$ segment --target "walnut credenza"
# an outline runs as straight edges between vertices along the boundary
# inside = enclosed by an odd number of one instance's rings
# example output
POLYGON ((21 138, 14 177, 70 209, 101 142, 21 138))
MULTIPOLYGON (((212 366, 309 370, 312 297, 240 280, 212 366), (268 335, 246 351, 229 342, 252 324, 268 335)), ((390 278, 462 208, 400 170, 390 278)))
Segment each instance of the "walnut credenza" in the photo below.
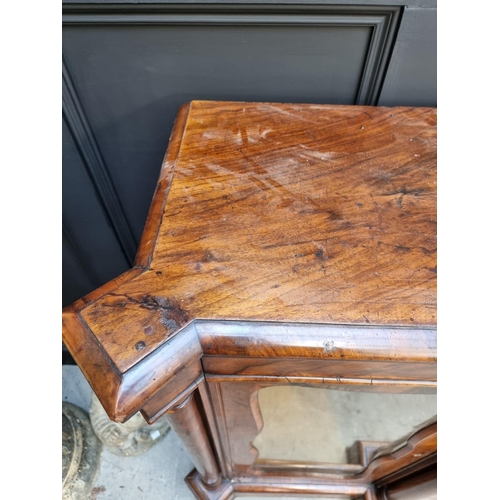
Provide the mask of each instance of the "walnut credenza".
POLYGON ((348 390, 403 393, 436 393, 436 109, 423 108, 311 105, 193 101, 179 109, 134 267, 63 311, 63 339, 110 417, 122 422, 140 410, 149 423, 166 414, 197 468, 186 479, 197 498, 224 499, 247 493, 331 495, 342 498, 433 498, 437 458, 437 422, 430 420, 400 440, 377 449, 360 441, 358 464, 326 464, 259 460, 252 442, 263 427, 257 395, 261 388, 291 384, 348 390))

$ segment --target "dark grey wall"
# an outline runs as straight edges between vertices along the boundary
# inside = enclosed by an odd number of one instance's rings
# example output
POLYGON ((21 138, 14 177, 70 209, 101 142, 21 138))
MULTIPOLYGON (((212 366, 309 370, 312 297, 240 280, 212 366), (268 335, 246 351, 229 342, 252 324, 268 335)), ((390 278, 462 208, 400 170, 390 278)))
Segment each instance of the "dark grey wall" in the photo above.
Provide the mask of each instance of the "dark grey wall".
POLYGON ((313 5, 303 1, 277 2, 259 5, 251 1, 236 1, 230 5, 215 1, 195 5, 189 1, 172 3, 102 2, 65 2, 63 9, 63 307, 131 267, 176 113, 182 103, 195 99, 322 103, 436 106, 436 3, 429 0, 416 0, 403 5, 393 0, 367 2, 361 6, 350 0, 341 2, 319 0, 313 5))

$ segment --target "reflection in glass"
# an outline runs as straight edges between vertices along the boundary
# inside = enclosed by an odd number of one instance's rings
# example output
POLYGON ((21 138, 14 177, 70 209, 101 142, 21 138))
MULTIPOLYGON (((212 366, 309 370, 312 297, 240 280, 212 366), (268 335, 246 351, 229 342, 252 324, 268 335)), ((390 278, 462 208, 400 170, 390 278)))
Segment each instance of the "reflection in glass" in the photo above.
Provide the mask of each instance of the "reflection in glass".
POLYGON ((259 401, 265 428, 252 443, 259 451, 259 459, 291 460, 336 463, 340 464, 352 462, 348 457, 348 450, 357 440, 387 442, 401 438, 437 413, 435 394, 395 394, 355 392, 295 386, 279 386, 259 390, 259 401))

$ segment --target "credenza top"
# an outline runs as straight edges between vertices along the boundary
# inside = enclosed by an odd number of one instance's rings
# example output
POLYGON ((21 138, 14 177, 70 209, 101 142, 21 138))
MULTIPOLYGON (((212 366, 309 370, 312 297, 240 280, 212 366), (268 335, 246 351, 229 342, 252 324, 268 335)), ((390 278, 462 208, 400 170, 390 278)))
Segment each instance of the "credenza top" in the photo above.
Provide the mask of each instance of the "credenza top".
POLYGON ((416 328, 436 328, 436 108, 383 107, 194 101, 180 109, 161 171, 134 270, 71 305, 121 372, 126 371, 194 319, 226 320, 416 328))

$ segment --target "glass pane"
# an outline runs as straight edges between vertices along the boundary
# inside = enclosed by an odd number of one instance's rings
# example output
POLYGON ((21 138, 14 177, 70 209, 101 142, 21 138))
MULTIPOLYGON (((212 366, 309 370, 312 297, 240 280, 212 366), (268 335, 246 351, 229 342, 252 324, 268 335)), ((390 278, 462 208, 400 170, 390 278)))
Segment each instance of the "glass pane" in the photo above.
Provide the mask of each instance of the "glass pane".
POLYGON ((259 390, 259 401, 265 427, 252 443, 259 451, 259 459, 291 460, 335 463, 340 464, 349 463, 347 450, 358 440, 369 441, 393 441, 402 437, 427 420, 437 414, 436 394, 396 394, 357 392, 295 386, 280 386, 259 390))

